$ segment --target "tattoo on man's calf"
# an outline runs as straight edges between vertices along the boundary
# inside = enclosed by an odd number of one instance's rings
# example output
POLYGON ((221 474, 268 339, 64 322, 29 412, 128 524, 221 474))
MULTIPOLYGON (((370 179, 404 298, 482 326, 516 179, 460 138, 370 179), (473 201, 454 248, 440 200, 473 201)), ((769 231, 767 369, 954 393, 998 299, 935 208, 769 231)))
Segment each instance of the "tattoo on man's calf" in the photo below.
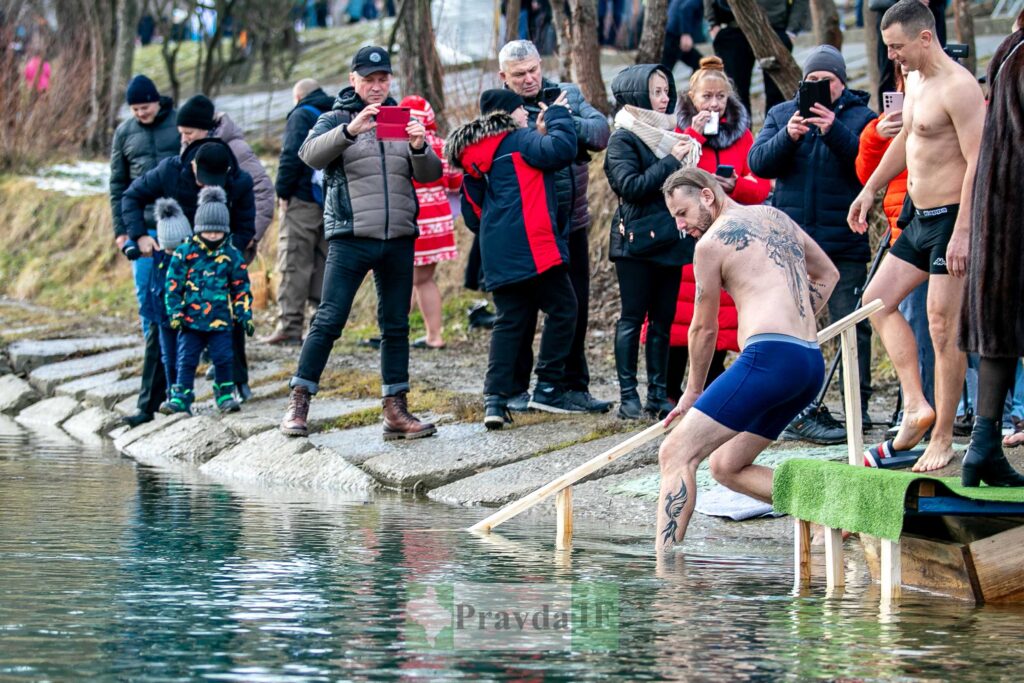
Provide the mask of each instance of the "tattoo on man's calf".
POLYGON ((662 543, 673 543, 678 527, 678 519, 687 500, 687 494, 685 482, 681 481, 679 490, 675 493, 670 493, 666 496, 666 500, 664 510, 668 518, 665 528, 662 533, 662 543))

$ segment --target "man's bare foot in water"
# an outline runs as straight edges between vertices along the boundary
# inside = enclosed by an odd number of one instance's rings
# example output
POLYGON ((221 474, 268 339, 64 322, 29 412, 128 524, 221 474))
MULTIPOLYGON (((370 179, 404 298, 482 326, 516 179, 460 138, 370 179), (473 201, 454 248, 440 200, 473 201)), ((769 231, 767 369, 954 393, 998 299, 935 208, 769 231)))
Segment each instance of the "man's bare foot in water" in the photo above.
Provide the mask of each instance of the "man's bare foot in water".
POLYGON ((935 412, 927 405, 919 409, 911 410, 905 410, 901 424, 897 434, 893 441, 893 450, 902 451, 913 449, 922 439, 935 422, 935 412))
POLYGON ((956 454, 953 449, 951 442, 945 442, 933 438, 926 447, 925 452, 911 469, 916 472, 925 472, 937 470, 943 468, 952 461, 956 454))

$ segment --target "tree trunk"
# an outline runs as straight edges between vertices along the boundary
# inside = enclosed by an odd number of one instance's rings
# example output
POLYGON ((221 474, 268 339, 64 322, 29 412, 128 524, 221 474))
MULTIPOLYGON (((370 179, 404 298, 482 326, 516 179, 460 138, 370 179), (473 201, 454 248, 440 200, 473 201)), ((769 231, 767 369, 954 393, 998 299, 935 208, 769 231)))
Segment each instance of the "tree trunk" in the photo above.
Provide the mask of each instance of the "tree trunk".
POLYGON ((115 4, 115 29, 113 61, 111 71, 109 98, 110 102, 105 133, 111 136, 116 126, 117 113, 124 96, 131 70, 134 52, 136 28, 139 16, 139 8, 137 0, 117 0, 115 4))
POLYGON ((431 5, 430 0, 404 0, 408 5, 403 18, 402 39, 400 49, 403 73, 405 77, 402 87, 406 94, 419 94, 429 102, 434 110, 439 130, 443 135, 447 128, 445 118, 444 72, 436 48, 435 32, 432 24, 431 5))
POLYGON ((841 51, 843 38, 840 26, 839 15, 834 0, 810 0, 810 7, 815 43, 819 45, 825 44, 832 45, 841 51))
POLYGON ((655 64, 661 61, 664 43, 668 4, 667 0, 647 0, 639 46, 636 58, 636 64, 655 64))
POLYGON ((875 111, 880 111, 881 104, 878 100, 878 93, 881 77, 877 55, 879 40, 878 27, 880 19, 879 13, 868 8, 866 2, 863 9, 864 31, 864 38, 868 80, 869 84, 868 90, 870 95, 870 108, 875 111))
POLYGON ((596 0, 569 0, 573 24, 572 32, 573 36, 572 52, 575 71, 575 81, 580 87, 585 97, 591 105, 606 115, 611 111, 600 67, 600 49, 598 44, 596 0))
POLYGON ((573 66, 572 57, 572 25, 569 15, 566 14, 563 2, 556 0, 551 3, 552 13, 552 19, 556 32, 558 48, 559 68, 559 80, 565 82, 572 81, 573 66))
POLYGON ((794 97, 803 73, 794 58, 785 47, 771 26, 765 13, 756 0, 730 0, 734 15, 740 27, 750 44, 756 58, 767 76, 771 77, 784 95, 788 98, 794 97))
POLYGON ((505 16, 506 20, 505 43, 519 39, 519 22, 521 6, 521 0, 507 0, 505 16))
POLYGON ((954 7, 955 29, 957 41, 968 46, 968 56, 963 65, 973 74, 976 75, 977 61, 975 35, 973 17, 970 11, 971 2, 967 0, 953 0, 954 7))

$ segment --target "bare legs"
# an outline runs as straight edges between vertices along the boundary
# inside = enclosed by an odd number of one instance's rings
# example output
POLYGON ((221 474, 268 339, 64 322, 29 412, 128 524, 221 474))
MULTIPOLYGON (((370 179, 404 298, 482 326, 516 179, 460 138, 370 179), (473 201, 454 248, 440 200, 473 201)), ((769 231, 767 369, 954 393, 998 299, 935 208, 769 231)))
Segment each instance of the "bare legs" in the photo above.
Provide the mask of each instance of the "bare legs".
POLYGON ((426 329, 426 345, 433 347, 439 347, 444 345, 442 334, 442 303, 440 291, 434 279, 436 264, 415 267, 413 278, 413 303, 418 305, 423 316, 426 329))

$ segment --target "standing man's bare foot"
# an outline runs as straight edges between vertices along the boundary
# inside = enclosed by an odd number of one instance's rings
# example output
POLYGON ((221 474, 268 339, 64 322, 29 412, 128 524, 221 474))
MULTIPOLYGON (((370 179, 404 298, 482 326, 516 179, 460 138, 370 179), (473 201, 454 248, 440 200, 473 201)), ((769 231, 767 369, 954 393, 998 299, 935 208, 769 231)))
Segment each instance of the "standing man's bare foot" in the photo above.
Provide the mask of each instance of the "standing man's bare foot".
POLYGON ((911 411, 905 409, 902 422, 896 436, 893 440, 893 450, 902 451, 913 449, 922 439, 935 422, 935 411, 926 405, 925 407, 911 411))
POLYGON ((912 469, 916 472, 925 472, 937 470, 943 468, 952 461, 956 454, 953 449, 951 442, 943 442, 934 438, 929 442, 924 454, 915 464, 912 469))

